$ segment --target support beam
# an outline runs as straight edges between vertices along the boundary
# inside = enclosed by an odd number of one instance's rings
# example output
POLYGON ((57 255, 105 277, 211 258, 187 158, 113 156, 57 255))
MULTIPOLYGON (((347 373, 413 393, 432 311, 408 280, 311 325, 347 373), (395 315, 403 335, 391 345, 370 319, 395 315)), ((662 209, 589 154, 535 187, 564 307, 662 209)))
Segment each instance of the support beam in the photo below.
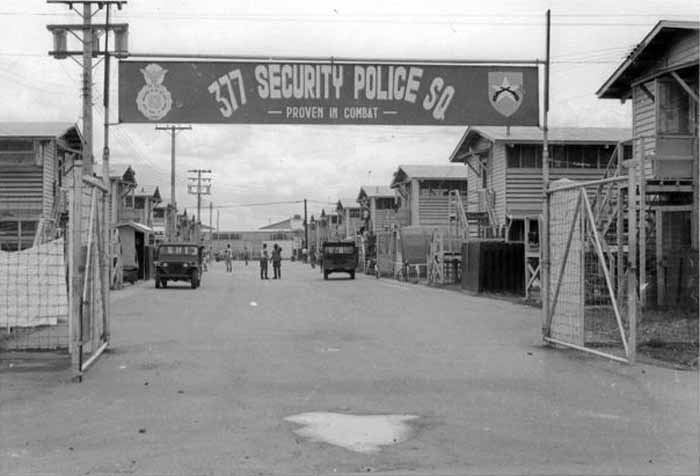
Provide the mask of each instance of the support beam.
POLYGON ((640 84, 639 87, 652 102, 655 102, 655 97, 651 91, 647 88, 645 84, 640 84))
POLYGON ((686 92, 697 104, 699 102, 698 93, 693 90, 677 73, 676 71, 672 71, 670 74, 686 92))
POLYGON ((656 254, 655 258, 656 266, 657 298, 657 306, 664 306, 665 296, 665 290, 666 286, 665 281, 665 271, 663 265, 663 211, 659 209, 656 209, 655 214, 655 232, 656 236, 655 247, 656 254))

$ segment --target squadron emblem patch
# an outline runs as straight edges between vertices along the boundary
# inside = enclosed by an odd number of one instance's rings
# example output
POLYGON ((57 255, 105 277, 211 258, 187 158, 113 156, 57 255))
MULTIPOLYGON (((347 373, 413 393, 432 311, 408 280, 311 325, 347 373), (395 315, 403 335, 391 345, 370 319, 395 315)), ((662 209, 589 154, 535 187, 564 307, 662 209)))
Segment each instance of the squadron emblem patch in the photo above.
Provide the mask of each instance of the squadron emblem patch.
POLYGON ((172 98, 170 93, 166 87, 162 85, 167 70, 156 64, 153 63, 140 70, 144 77, 146 84, 140 90, 137 96, 136 101, 138 109, 147 119, 154 121, 162 119, 172 108, 172 98))
POLYGON ((489 100, 492 106, 501 114, 506 117, 513 115, 519 108, 523 101, 524 94, 523 81, 523 74, 514 72, 490 72, 488 75, 488 87, 489 100))

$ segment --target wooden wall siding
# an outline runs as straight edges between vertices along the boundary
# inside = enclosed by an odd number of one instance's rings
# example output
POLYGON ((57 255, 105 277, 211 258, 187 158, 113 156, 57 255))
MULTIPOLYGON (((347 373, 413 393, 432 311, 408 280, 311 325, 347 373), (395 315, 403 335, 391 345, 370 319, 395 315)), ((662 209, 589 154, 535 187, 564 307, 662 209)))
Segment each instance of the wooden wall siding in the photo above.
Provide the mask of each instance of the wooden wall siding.
POLYGON ((494 211, 499 225, 505 225, 506 209, 506 196, 504 192, 506 188, 506 145, 502 143, 496 145, 493 149, 491 161, 492 165, 490 168, 489 187, 495 193, 495 198, 494 211))
MULTIPOLYGON (((656 132, 656 103, 644 92, 640 86, 633 87, 633 137, 646 136, 655 136, 656 132)), ((655 139, 652 137, 647 137, 644 141, 644 154, 647 155, 653 154, 655 150, 655 139)), ((657 96, 656 81, 652 81, 645 84, 646 88, 656 97, 657 96)), ((638 140, 633 145, 633 152, 635 157, 639 156, 641 143, 638 140)), ((647 166, 647 174, 651 174, 651 162, 647 166)))
POLYGON ((397 213, 392 209, 377 209, 375 213, 374 217, 372 218, 375 224, 375 231, 378 232, 384 231, 386 227, 391 228, 392 225, 397 224, 397 213))
MULTIPOLYGON (((506 213, 529 213, 539 215, 542 208, 542 169, 508 168, 506 176, 506 213)), ((550 173, 550 180, 554 181, 563 178, 578 181, 587 181, 602 178, 604 171, 599 169, 561 169, 551 168, 550 173)), ((596 187, 589 187, 589 195, 592 196, 596 187)))
POLYGON ((471 166, 467 166, 467 179, 468 183, 467 188, 467 201, 465 204, 468 212, 479 212, 479 190, 481 189, 482 181, 481 177, 472 170, 473 166, 475 170, 479 170, 478 158, 469 158, 471 166))
POLYGON ((54 201, 54 191, 57 191, 58 186, 57 175, 57 153, 55 141, 48 141, 43 143, 40 149, 43 156, 43 205, 42 210, 44 217, 50 217, 54 201))
MULTIPOLYGON (((419 206, 420 226, 445 226, 449 224, 449 195, 437 194, 429 194, 423 193, 420 197, 419 206)), ((466 195, 462 194, 463 201, 467 199, 466 195)))
POLYGON ((0 167, 0 210, 14 212, 16 216, 34 217, 38 218, 42 214, 43 198, 43 191, 42 187, 43 179, 43 172, 41 166, 23 166, 21 167, 4 168, 0 167))

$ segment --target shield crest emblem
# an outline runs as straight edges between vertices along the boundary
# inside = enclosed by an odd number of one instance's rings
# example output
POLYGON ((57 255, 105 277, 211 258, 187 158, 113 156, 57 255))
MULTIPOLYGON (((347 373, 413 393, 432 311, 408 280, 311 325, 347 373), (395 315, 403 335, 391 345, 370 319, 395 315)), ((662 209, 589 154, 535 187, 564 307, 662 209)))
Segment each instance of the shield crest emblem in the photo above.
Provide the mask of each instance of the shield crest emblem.
POLYGON ((521 72, 488 72, 488 89, 489 101, 496 111, 505 117, 509 117, 517 111, 522 103, 524 98, 523 75, 521 72))

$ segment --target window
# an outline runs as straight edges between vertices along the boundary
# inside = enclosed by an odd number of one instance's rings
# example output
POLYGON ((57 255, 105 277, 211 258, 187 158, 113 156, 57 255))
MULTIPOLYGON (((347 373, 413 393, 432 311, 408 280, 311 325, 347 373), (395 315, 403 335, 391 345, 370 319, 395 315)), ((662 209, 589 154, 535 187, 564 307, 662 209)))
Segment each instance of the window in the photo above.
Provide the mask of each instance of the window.
POLYGON ((164 246, 159 249, 159 255, 183 255, 196 256, 198 253, 198 248, 193 246, 164 246))
POLYGON ((358 208, 354 208, 349 210, 349 217, 352 218, 360 218, 361 216, 361 210, 358 208))
POLYGON ((0 222, 0 250, 5 251, 16 251, 26 249, 32 247, 37 229, 38 221, 14 221, 0 222))
POLYGON ((325 253, 330 254, 346 254, 350 255, 354 254, 355 248, 353 244, 348 244, 349 245, 326 246, 325 245, 323 249, 325 253))
POLYGON ((377 198, 376 201, 376 209, 381 210, 391 209, 394 208, 395 202, 394 198, 382 197, 384 198, 377 198))
POLYGON ((540 168, 541 166, 542 147, 540 145, 530 144, 518 144, 506 147, 507 165, 510 168, 540 168))
POLYGON ((35 151, 34 144, 31 140, 15 140, 7 139, 5 140, 0 140, 0 162, 6 161, 13 165, 37 165, 41 164, 36 162, 36 157, 42 157, 37 153, 41 151, 38 147, 35 151))
POLYGON ((615 149, 615 146, 591 145, 555 145, 550 148, 550 164, 552 168, 580 168, 597 169, 606 167, 615 149))
POLYGON ((29 140, 0 140, 0 152, 4 153, 9 152, 34 152, 34 146, 33 141, 29 140))
POLYGON ((657 126, 659 133, 672 134, 691 134, 691 114, 690 97, 675 80, 671 81, 663 81, 661 80, 657 82, 658 92, 656 100, 657 106, 657 115, 658 119, 657 126))
POLYGON ((153 214, 154 218, 164 218, 165 214, 165 210, 162 208, 157 208, 153 210, 153 214))
POLYGON ((145 207, 145 198, 143 197, 135 197, 134 202, 134 208, 137 209, 144 209, 145 207))
POLYGON ((278 240, 282 241, 287 240, 287 237, 285 233, 273 233, 270 239, 274 241, 274 240, 278 240))

